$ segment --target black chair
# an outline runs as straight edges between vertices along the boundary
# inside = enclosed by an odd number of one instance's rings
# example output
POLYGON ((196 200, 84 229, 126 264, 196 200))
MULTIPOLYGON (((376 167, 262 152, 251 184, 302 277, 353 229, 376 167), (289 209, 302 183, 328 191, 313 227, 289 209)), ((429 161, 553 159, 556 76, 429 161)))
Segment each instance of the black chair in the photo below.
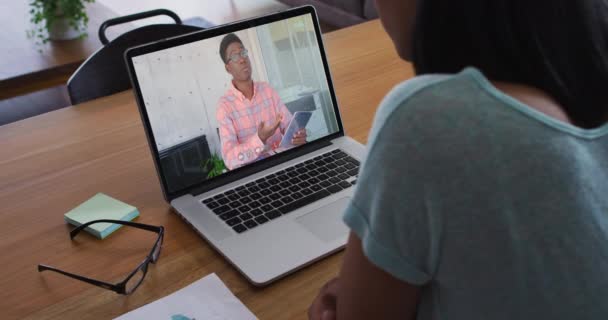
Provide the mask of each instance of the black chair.
POLYGON ((163 39, 202 30, 203 28, 183 24, 180 18, 173 12, 163 8, 107 20, 100 26, 99 37, 103 46, 86 60, 75 72, 68 81, 67 86, 69 96, 72 106, 86 101, 113 94, 121 91, 128 90, 131 86, 123 55, 127 48, 163 39), (175 20, 175 24, 154 24, 138 28, 125 33, 109 42, 105 34, 107 27, 159 15, 167 15, 175 20))
POLYGON ((175 191, 205 180, 208 173, 203 167, 204 162, 211 157, 211 152, 205 135, 200 136, 173 146, 160 152, 159 156, 162 168, 165 174, 169 191, 175 191))
POLYGON ((299 97, 298 99, 285 103, 285 105, 287 108, 292 114, 298 111, 312 111, 316 110, 316 106, 314 98, 314 96, 311 92, 311 94, 307 94, 299 97))

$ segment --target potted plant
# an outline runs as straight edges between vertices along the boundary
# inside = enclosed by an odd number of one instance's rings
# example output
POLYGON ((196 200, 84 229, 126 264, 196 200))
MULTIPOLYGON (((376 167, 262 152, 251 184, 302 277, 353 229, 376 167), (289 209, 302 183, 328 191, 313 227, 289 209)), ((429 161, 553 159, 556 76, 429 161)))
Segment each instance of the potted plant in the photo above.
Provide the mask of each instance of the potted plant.
POLYGON ((95 0, 31 0, 30 5, 31 22, 34 24, 34 29, 29 31, 28 35, 40 42, 45 43, 51 40, 67 40, 85 37, 88 23, 88 16, 85 9, 85 3, 91 3, 95 0))
POLYGON ((202 166, 204 170, 208 172, 207 177, 208 178, 212 178, 226 172, 227 169, 223 160, 221 157, 214 153, 215 154, 212 154, 210 158, 205 161, 202 166))

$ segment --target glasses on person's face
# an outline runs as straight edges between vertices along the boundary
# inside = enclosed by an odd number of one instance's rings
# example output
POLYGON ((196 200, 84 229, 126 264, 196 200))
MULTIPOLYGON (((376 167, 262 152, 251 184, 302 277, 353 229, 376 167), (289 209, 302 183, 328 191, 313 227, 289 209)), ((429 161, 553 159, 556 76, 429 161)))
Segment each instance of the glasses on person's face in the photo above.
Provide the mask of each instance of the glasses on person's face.
POLYGON ((248 50, 246 49, 242 49, 240 52, 231 54, 228 58, 228 62, 236 63, 237 62, 242 58, 245 59, 248 57, 248 50))
POLYGON ((77 227, 70 232, 70 238, 73 239, 77 234, 90 225, 97 223, 114 223, 154 232, 158 233, 158 237, 150 252, 134 271, 133 271, 121 282, 113 284, 102 281, 89 278, 68 272, 60 270, 50 266, 39 264, 38 269, 39 273, 46 270, 57 272, 66 276, 92 284, 103 288, 108 289, 120 294, 129 294, 139 287, 143 280, 147 272, 149 263, 157 263, 161 251, 164 235, 164 227, 160 226, 154 226, 127 221, 103 219, 101 220, 94 220, 77 227))

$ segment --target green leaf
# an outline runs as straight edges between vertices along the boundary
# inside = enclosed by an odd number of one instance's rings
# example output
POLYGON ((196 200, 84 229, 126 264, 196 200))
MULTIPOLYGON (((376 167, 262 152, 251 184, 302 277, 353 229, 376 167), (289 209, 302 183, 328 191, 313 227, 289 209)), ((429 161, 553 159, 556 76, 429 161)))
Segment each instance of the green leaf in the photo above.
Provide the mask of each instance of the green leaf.
POLYGON ((86 37, 86 26, 89 20, 84 3, 94 3, 94 0, 29 0, 30 12, 30 22, 36 26, 30 33, 32 38, 38 39, 42 39, 44 44, 49 41, 48 37, 44 29, 49 30, 52 25, 60 18, 66 18, 70 26, 82 33, 80 37, 86 37))

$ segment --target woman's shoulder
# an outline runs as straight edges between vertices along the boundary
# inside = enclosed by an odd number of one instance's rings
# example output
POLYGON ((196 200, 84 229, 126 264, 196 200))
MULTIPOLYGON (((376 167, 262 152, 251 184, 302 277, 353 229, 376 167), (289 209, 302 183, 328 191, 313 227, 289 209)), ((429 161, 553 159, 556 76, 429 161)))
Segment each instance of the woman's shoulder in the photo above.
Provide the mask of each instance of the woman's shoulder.
POLYGON ((414 111, 410 109, 427 109, 437 107, 437 102, 443 101, 462 102, 466 102, 475 98, 482 89, 478 84, 477 78, 484 76, 476 68, 467 68, 459 73, 453 74, 429 74, 418 76, 403 82, 395 86, 386 96, 383 100, 377 113, 379 115, 389 115, 399 108, 401 112, 414 111))
POLYGON ((416 76, 397 85, 384 97, 376 114, 376 117, 386 118, 397 109, 401 106, 409 103, 412 98, 419 97, 438 86, 445 85, 445 82, 449 82, 453 77, 453 75, 439 74, 435 74, 429 75, 416 76))
POLYGON ((483 77, 479 71, 473 68, 468 68, 459 73, 453 74, 431 74, 418 76, 403 82, 394 87, 385 97, 377 110, 370 136, 370 142, 381 129, 406 130, 414 126, 418 128, 423 126, 431 131, 437 130, 433 126, 446 124, 456 114, 464 117, 468 113, 477 112, 471 106, 483 90, 479 85, 477 80, 479 76, 483 77))

